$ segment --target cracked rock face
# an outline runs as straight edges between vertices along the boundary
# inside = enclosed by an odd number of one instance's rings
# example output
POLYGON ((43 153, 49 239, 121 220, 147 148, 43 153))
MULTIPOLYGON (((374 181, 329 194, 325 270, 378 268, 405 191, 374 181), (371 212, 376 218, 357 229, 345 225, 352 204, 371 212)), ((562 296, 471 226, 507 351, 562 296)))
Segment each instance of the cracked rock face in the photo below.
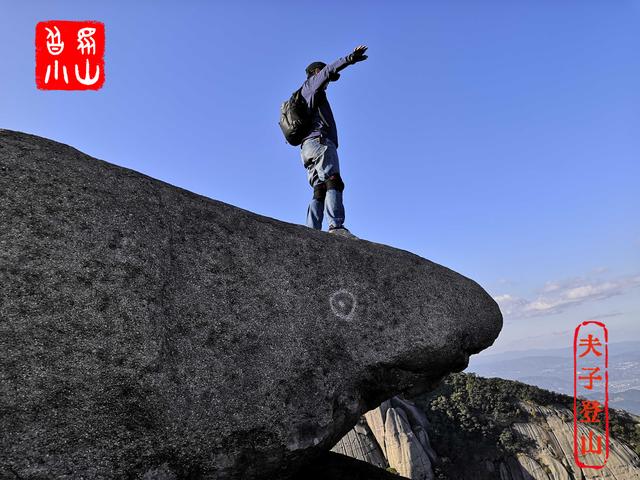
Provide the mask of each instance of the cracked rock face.
POLYGON ((331 449, 336 452, 385 468, 390 466, 401 475, 414 480, 431 480, 435 478, 432 466, 437 460, 437 456, 430 443, 427 432, 428 420, 424 412, 411 401, 395 396, 362 416, 356 426, 331 449))
POLYGON ((0 473, 28 478, 287 478, 332 446, 356 423, 360 415, 397 393, 419 393, 449 372, 463 370, 470 355, 493 344, 503 321, 497 305, 476 282, 411 253, 366 241, 354 241, 271 219, 185 191, 141 174, 93 158, 63 144, 19 132, 0 130, 0 319, 0 383, 0 473))
MULTIPOLYGON (((608 459, 603 469, 579 468, 573 459, 573 412, 561 406, 551 407, 524 403, 520 406, 542 420, 537 423, 514 423, 512 429, 535 443, 533 454, 518 454, 517 460, 500 465, 501 473, 505 480, 517 480, 524 477, 528 474, 530 478, 537 480, 571 479, 575 478, 599 480, 623 480, 639 478, 640 472, 640 458, 630 447, 614 438, 610 438, 608 459)), ((587 435, 590 429, 596 434, 601 432, 587 424, 579 424, 580 433, 587 435)), ((586 455, 587 461, 597 464, 600 459, 592 455, 586 455)))

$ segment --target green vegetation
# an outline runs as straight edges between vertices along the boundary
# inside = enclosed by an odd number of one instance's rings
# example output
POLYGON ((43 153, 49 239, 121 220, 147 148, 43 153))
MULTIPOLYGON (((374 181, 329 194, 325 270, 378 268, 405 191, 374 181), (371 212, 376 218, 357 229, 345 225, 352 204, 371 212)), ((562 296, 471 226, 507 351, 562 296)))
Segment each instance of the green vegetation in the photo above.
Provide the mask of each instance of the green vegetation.
POLYGON ((640 422, 638 421, 638 417, 634 417, 626 412, 613 410, 609 409, 610 416, 609 423, 611 436, 615 438, 623 441, 629 445, 639 456, 640 454, 640 422))
MULTIPOLYGON (((515 434, 508 427, 515 422, 528 422, 528 414, 520 409, 518 400, 532 397, 537 388, 500 379, 486 379, 470 374, 454 374, 447 377, 437 389, 415 399, 416 403, 424 409, 431 424, 430 435, 440 454, 453 460, 462 452, 478 452, 479 444, 483 450, 482 454, 484 458, 500 459, 517 452, 523 452, 533 446, 530 441, 515 434)), ((548 400, 553 400, 554 393, 541 391, 550 396, 548 400)))

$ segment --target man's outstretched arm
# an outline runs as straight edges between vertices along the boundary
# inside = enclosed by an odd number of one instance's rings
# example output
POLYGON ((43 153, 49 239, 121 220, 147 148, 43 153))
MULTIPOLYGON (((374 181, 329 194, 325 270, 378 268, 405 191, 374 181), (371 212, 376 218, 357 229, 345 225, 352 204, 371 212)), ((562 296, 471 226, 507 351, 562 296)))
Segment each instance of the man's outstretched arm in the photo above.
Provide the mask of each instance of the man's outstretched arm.
POLYGON ((304 92, 310 97, 313 97, 317 91, 324 87, 324 86, 330 79, 331 75, 336 73, 342 70, 348 66, 367 59, 368 57, 364 54, 368 47, 362 45, 355 48, 353 52, 345 57, 341 57, 332 63, 327 65, 315 75, 309 78, 307 85, 308 91, 304 92))

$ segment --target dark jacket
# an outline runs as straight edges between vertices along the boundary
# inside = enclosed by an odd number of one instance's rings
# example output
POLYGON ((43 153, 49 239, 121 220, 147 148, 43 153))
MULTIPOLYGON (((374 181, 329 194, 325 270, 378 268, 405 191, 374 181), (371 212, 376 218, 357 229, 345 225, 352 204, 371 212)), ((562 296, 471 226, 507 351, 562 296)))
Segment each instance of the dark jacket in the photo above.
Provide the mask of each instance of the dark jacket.
POLYGON ((307 79, 303 84, 301 93, 312 110, 312 127, 310 132, 303 140, 320 136, 331 140, 337 147, 338 143, 337 130, 332 111, 324 90, 324 86, 329 82, 329 78, 332 73, 336 73, 350 64, 342 57, 334 62, 324 67, 321 71, 307 79))

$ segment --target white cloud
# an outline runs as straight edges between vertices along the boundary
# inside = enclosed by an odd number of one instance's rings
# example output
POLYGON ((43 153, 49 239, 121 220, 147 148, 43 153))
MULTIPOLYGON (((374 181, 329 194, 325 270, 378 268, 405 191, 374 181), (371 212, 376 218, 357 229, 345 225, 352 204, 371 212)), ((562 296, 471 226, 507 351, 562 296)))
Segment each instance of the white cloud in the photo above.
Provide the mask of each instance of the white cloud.
POLYGON ((526 305, 527 301, 523 299, 512 296, 508 294, 500 295, 493 298, 499 305, 503 315, 507 316, 512 314, 518 311, 526 305))
POLYGON ((559 283, 555 282, 546 282, 542 289, 541 288, 542 292, 552 292, 557 290, 562 287, 559 283))
POLYGON ((549 281, 540 289, 537 297, 531 300, 507 294, 498 295, 493 298, 500 306, 503 316, 515 318, 555 314, 560 313, 571 307, 588 302, 601 300, 623 294, 632 289, 640 286, 640 275, 632 275, 606 280, 585 278, 575 278, 558 281, 549 281))

